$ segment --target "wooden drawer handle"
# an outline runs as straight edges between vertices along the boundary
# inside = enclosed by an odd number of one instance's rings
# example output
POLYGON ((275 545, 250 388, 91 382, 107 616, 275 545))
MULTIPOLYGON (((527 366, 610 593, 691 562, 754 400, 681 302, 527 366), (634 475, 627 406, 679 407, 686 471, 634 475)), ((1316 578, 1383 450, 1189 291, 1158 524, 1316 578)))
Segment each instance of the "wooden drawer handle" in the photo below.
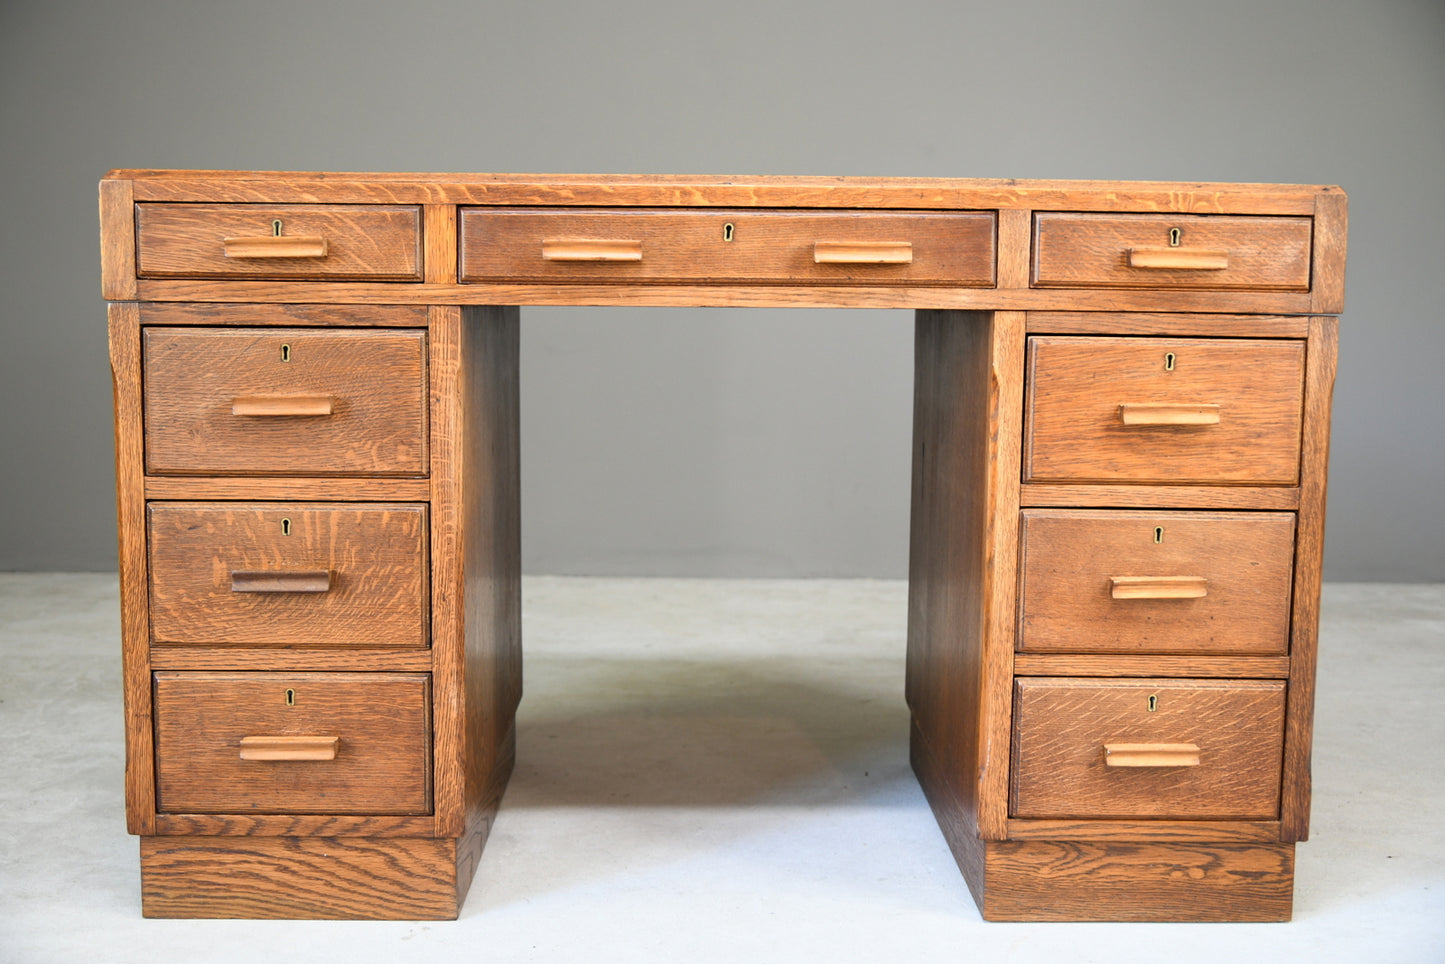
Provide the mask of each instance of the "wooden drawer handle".
POLYGON ((324 258, 328 253, 328 243, 326 237, 314 236, 282 235, 228 238, 223 239, 224 256, 228 258, 267 259, 324 258))
POLYGON ((1147 600, 1203 598, 1207 596, 1207 578, 1198 576, 1115 576, 1110 578, 1112 599, 1143 599, 1147 600))
POLYGON ((1228 268, 1228 251, 1163 247, 1128 248, 1128 264, 1130 268, 1171 270, 1222 270, 1228 268))
POLYGON ((298 416, 302 417, 329 416, 334 412, 334 399, 330 396, 245 396, 232 398, 232 414, 237 416, 256 417, 298 416))
POLYGON ((1105 764, 1110 767, 1177 767, 1198 766, 1200 762, 1200 749, 1194 744, 1133 744, 1111 743, 1104 744, 1105 764))
POLYGON ((331 570, 298 570, 294 571, 231 571, 231 591, 236 592, 263 593, 325 593, 331 589, 333 574, 331 570))
POLYGON ((542 258, 551 261, 563 261, 604 262, 625 261, 640 262, 642 258, 642 242, 638 240, 551 239, 542 241, 542 258))
POLYGON ((837 242, 819 241, 814 244, 814 262, 821 264, 910 264, 913 259, 911 242, 837 242))
POLYGON ((1119 417, 1125 426, 1179 426, 1220 424, 1220 405, 1214 404, 1125 403, 1119 406, 1119 417))
POLYGON ((240 759, 250 761, 323 761, 335 759, 340 741, 339 736, 250 736, 240 739, 240 759))

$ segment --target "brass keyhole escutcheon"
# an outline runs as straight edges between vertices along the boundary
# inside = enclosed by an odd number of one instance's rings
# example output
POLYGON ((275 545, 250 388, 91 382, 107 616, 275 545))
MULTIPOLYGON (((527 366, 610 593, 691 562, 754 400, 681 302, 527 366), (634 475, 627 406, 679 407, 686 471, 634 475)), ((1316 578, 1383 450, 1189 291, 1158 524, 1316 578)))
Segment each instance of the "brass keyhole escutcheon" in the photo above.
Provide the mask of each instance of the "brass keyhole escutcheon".
POLYGON ((285 689, 285 702, 288 707, 294 707, 295 703, 295 690, 291 688, 285 689))
POLYGON ((283 223, 281 219, 275 219, 272 223, 273 236, 278 237, 282 236, 283 223))
POLYGON ((283 518, 281 521, 281 527, 283 536, 288 536, 291 534, 292 524, 292 520, 288 518, 283 518))
POLYGON ((1172 247, 1178 247, 1180 244, 1182 235, 1182 231, 1179 227, 1170 228, 1169 235, 1169 245, 1172 247))
POLYGON ((1153 540, 1156 545, 1162 543, 1164 531, 1162 527, 1155 527, 1153 533, 1153 540))
POLYGON ((291 359, 291 348, 290 344, 282 344, 280 348, 281 362, 289 362, 291 359))
POLYGON ((1177 356, 1173 351, 1165 354, 1165 370, 1171 372, 1175 370, 1177 356))
POLYGON ((735 227, 733 223, 729 222, 724 224, 723 231, 723 240, 726 242, 732 242, 734 239, 735 227))
POLYGON ((1158 705, 1158 695, 1150 695, 1147 700, 1148 712, 1156 712, 1158 705))

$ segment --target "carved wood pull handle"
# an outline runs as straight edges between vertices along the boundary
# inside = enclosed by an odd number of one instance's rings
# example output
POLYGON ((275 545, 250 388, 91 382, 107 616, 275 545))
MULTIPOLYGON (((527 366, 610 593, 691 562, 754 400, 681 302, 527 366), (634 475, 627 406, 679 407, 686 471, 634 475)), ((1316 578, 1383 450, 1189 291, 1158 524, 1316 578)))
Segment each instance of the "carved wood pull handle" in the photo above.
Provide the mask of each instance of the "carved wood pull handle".
POLYGON ((1177 767, 1198 766, 1200 762, 1200 748, 1193 744, 1135 744, 1109 743, 1104 745, 1105 765, 1111 767, 1177 767))
POLYGON ((239 755, 241 760, 254 761, 323 761, 335 759, 339 745, 340 736, 250 736, 241 738, 239 755))
POLYGON ((331 589, 333 574, 331 570, 296 570, 292 571, 231 571, 231 591, 236 592, 261 593, 325 593, 331 589))
POLYGON ((1220 423, 1220 405, 1214 404, 1125 403, 1119 406, 1119 417, 1125 426, 1170 426, 1211 425, 1220 423))
POLYGON ((1150 600, 1204 598, 1207 594, 1207 578, 1199 576, 1115 576, 1110 578, 1112 599, 1141 599, 1150 600))
POLYGON ((328 253, 328 240, 323 236, 279 235, 229 238, 223 239, 224 256, 228 258, 273 259, 308 258, 325 258, 328 253))
POLYGON ((642 241, 636 240, 547 239, 542 241, 542 258, 551 261, 576 261, 597 262, 630 261, 637 262, 642 260, 642 241))
POLYGON ((237 416, 256 417, 299 416, 307 417, 332 415, 334 410, 334 400, 331 396, 316 395, 312 396, 244 396, 232 398, 232 414, 237 416))
POLYGON ((883 242, 819 241, 814 244, 814 262, 821 264, 908 264, 912 262, 912 246, 910 242, 883 242))
POLYGON ((1161 247, 1128 248, 1128 264, 1130 268, 1173 270, 1220 270, 1228 268, 1229 259, 1227 250, 1219 250, 1161 247))

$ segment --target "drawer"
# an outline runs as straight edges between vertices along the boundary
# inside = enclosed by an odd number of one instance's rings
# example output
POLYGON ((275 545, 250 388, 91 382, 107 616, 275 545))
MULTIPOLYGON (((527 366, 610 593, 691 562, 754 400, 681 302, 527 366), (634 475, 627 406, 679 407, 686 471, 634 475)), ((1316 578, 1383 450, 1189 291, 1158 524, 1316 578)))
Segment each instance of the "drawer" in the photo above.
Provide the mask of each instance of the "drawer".
POLYGON ((663 209, 621 212, 608 209, 548 210, 528 209, 462 208, 460 279, 465 282, 510 281, 601 283, 640 283, 659 282, 856 285, 935 284, 988 287, 994 284, 994 216, 991 212, 939 213, 879 213, 694 210, 663 209))
POLYGON ((1231 289, 1308 291, 1310 287, 1312 219, 1299 217, 1242 217, 1138 214, 1128 215, 1038 213, 1034 221, 1032 285, 1036 287, 1081 287, 1231 289))
POLYGON ((1303 341, 1273 340, 1038 336, 1028 339, 1026 391, 1024 481, 1075 482, 1218 483, 1293 485, 1298 482, 1304 379, 1305 350, 1303 341))
POLYGON ((164 672, 153 675, 157 809, 162 812, 229 813, 425 814, 431 811, 430 680, 426 674, 347 673, 242 673, 164 672))
POLYGON ((426 336, 422 330, 339 330, 262 328, 148 328, 144 330, 144 412, 146 471, 154 475, 195 474, 331 476, 423 476, 428 471, 426 336))
POLYGON ((1021 521, 1019 650, 1025 652, 1158 654, 1193 653, 1280 655, 1288 651, 1295 526, 1292 512, 1167 512, 1065 509, 1025 509, 1021 521))
POLYGON ((421 281, 421 229, 420 206, 350 205, 191 204, 144 203, 136 205, 137 275, 142 278, 291 279, 329 279, 395 281, 421 281))
POLYGON ((1010 811, 1015 818, 1067 818, 1275 819, 1278 815, 1286 685, 1281 681, 1169 680, 1088 680, 1033 678, 1016 680, 1010 811))
POLYGON ((428 642, 428 508, 417 504, 213 503, 155 502, 147 508, 152 642, 163 644, 308 647, 424 647, 428 642))

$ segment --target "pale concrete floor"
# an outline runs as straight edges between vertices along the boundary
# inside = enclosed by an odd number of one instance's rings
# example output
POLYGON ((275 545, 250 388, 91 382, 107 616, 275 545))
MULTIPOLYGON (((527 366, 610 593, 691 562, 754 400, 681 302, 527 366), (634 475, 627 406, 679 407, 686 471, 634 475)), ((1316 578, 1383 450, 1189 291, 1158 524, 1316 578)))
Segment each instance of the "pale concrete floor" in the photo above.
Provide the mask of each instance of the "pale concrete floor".
POLYGON ((907 764, 907 714, 901 697, 906 589, 901 582, 528 579, 525 585, 526 691, 519 721, 519 763, 460 921, 444 923, 145 921, 139 915, 136 842, 123 831, 116 587, 112 576, 0 574, 0 740, 6 777, 0 784, 0 961, 810 961, 1445 961, 1445 835, 1439 802, 1445 795, 1445 586, 1329 585, 1326 590, 1315 750, 1314 839, 1299 848, 1294 922, 1285 925, 988 924, 980 920, 907 764))

